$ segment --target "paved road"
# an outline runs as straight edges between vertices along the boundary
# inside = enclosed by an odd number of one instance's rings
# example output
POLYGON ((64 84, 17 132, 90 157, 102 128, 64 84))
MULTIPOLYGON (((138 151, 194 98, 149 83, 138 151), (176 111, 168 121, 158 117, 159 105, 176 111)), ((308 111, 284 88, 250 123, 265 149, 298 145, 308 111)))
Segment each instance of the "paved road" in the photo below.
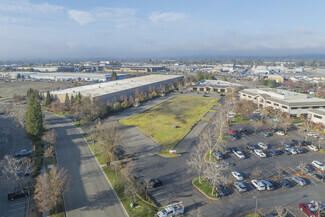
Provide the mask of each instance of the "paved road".
POLYGON ((66 168, 73 178, 69 192, 65 195, 65 204, 67 215, 69 217, 105 217, 123 217, 127 216, 114 191, 107 182, 106 178, 92 153, 89 148, 80 130, 72 125, 70 120, 64 117, 54 115, 51 113, 45 112, 45 118, 48 128, 54 128, 58 134, 58 138, 55 145, 57 154, 58 166, 66 168))

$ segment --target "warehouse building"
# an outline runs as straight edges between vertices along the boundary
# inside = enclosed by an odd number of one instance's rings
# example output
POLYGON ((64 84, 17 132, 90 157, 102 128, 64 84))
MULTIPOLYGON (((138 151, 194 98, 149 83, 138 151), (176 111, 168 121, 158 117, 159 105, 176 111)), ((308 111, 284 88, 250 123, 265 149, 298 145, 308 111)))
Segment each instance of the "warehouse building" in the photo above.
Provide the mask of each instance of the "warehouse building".
MULTIPOLYGON (((76 87, 58 90, 49 92, 54 99, 58 99, 62 104, 65 100, 66 93, 70 96, 74 96, 79 93, 83 96, 92 98, 96 98, 103 102, 110 102, 112 103, 120 100, 120 97, 124 95, 129 96, 134 96, 136 90, 141 91, 147 91, 150 86, 154 88, 159 88, 160 86, 173 84, 175 85, 184 78, 183 76, 175 75, 146 75, 148 76, 135 77, 126 79, 107 82, 76 87)), ((44 95, 47 93, 41 93, 44 95)))
POLYGON ((280 111, 288 113, 291 117, 307 117, 308 112, 310 109, 314 109, 325 108, 325 99, 322 99, 308 96, 308 95, 284 90, 271 88, 262 88, 260 89, 246 89, 239 91, 240 95, 240 99, 252 101, 257 104, 259 108, 271 107, 274 109, 279 109, 280 111))
POLYGON ((312 109, 308 111, 308 117, 312 122, 318 124, 316 123, 320 123, 324 125, 325 127, 325 110, 324 108, 322 109, 312 109))
POLYGON ((217 80, 203 80, 192 84, 192 90, 195 91, 214 92, 218 92, 222 93, 229 92, 229 89, 232 87, 243 87, 242 85, 225 81, 217 80))

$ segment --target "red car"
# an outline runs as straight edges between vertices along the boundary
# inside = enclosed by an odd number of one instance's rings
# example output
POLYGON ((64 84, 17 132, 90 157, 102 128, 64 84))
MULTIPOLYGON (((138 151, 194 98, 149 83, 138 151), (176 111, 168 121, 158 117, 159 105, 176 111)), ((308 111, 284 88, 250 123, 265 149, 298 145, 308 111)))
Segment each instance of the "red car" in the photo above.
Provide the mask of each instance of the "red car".
POLYGON ((317 211, 312 205, 305 203, 300 203, 299 206, 300 210, 306 214, 307 214, 308 217, 318 217, 318 215, 317 211))
POLYGON ((235 130, 230 129, 228 130, 230 134, 235 135, 237 135, 237 131, 235 130))

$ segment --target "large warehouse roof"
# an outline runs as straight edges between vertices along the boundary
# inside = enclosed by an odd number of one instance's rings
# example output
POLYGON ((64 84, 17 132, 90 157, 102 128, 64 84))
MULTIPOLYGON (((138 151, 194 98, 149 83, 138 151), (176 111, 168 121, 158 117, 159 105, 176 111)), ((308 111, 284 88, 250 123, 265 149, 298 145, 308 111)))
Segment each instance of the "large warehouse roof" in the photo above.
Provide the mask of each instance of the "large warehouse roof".
POLYGON ((64 95, 66 94, 71 95, 75 95, 80 92, 84 96, 92 97, 96 97, 117 92, 129 89, 135 88, 160 82, 164 81, 184 77, 179 75, 148 75, 146 76, 136 77, 120 80, 113 81, 82 86, 81 86, 53 91, 49 92, 54 95, 64 95))

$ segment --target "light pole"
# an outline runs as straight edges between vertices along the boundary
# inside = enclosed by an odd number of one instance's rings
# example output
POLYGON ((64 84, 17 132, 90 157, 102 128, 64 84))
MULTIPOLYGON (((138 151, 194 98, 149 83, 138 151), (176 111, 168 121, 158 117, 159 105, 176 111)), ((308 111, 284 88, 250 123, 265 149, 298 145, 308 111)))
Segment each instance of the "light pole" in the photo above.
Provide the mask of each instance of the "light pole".
POLYGON ((94 146, 94 137, 92 132, 92 141, 93 149, 93 153, 95 153, 94 146))
POLYGON ((255 217, 256 217, 257 213, 258 200, 258 196, 256 196, 252 197, 256 199, 255 213, 255 217))

